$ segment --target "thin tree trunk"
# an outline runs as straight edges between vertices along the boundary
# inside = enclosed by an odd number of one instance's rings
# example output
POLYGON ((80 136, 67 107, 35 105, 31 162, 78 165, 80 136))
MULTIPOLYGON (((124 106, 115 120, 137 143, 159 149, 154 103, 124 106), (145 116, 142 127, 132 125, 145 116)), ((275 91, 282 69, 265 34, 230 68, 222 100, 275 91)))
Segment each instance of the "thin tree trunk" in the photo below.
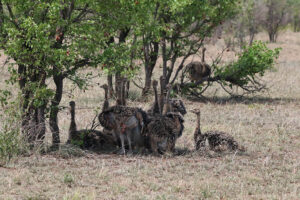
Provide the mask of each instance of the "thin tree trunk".
POLYGON ((108 97, 111 98, 114 96, 113 82, 113 78, 112 75, 108 75, 107 77, 108 89, 108 97))
POLYGON ((42 142, 43 141, 44 141, 46 129, 45 118, 45 113, 46 105, 43 105, 43 106, 37 109, 37 114, 38 126, 39 124, 38 129, 38 134, 37 139, 42 142))
POLYGON ((116 100, 116 104, 118 105, 122 105, 122 93, 121 95, 122 87, 122 80, 121 76, 119 72, 118 71, 115 75, 115 86, 116 100))
POLYGON ((142 92, 142 96, 144 96, 148 95, 149 91, 151 87, 151 82, 153 69, 151 69, 151 67, 146 65, 145 63, 145 84, 142 92))
POLYGON ((274 33, 273 32, 269 32, 269 40, 271 43, 275 43, 276 41, 275 37, 276 39, 276 37, 274 33))
POLYGON ((129 95, 130 86, 130 82, 128 79, 126 82, 126 87, 125 100, 128 99, 129 95))
POLYGON ((49 118, 50 129, 52 133, 52 142, 54 146, 59 144, 60 142, 60 137, 59 132, 60 132, 58 124, 58 117, 57 117, 59 110, 58 106, 60 103, 62 97, 63 87, 63 81, 64 77, 61 75, 54 75, 54 77, 53 77, 56 87, 56 92, 54 98, 51 102, 50 119, 49 118))
MULTIPOLYGON (((121 73, 119 72, 118 71, 115 75, 115 92, 117 99, 116 104, 119 105, 125 105, 126 103, 124 91, 125 89, 125 83, 124 78, 126 77, 122 77, 121 73)), ((126 41, 126 37, 128 36, 130 29, 122 29, 119 36, 119 44, 122 43, 124 43, 126 41)))
MULTIPOLYGON (((108 75, 107 76, 108 92, 108 97, 111 98, 114 96, 113 81, 113 76, 110 74, 108 75)), ((107 43, 108 47, 111 43, 114 43, 114 37, 110 37, 109 41, 107 43)))
POLYGON ((144 45, 144 50, 145 64, 144 69, 145 67, 145 83, 142 93, 143 97, 144 96, 148 94, 151 87, 152 76, 154 68, 156 64, 158 58, 159 44, 158 42, 153 42, 153 50, 149 52, 149 47, 148 45, 144 45))
POLYGON ((253 43, 255 35, 254 33, 250 33, 250 38, 249 43, 250 47, 253 43))
POLYGON ((33 144, 38 141, 39 143, 43 142, 45 135, 46 130, 45 121, 44 114, 45 116, 46 101, 40 107, 35 107, 30 99, 34 96, 32 89, 27 88, 27 81, 29 78, 30 83, 38 83, 40 88, 41 87, 45 86, 45 75, 39 72, 33 71, 28 72, 29 70, 36 69, 32 66, 27 67, 23 65, 18 65, 18 71, 20 78, 19 82, 19 86, 22 92, 22 99, 21 104, 22 116, 21 129, 23 134, 26 138, 29 143, 33 144))

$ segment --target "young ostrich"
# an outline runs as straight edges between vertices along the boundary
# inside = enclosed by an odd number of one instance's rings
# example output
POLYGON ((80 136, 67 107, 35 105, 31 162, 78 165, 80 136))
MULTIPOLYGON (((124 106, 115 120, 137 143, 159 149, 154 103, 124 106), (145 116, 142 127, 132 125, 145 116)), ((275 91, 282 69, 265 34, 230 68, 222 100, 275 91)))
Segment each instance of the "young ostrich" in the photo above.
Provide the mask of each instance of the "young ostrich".
POLYGON ((122 106, 117 105, 108 108, 100 113, 98 117, 100 124, 106 129, 112 132, 117 143, 120 139, 121 145, 121 149, 120 153, 125 155, 125 139, 127 142, 129 147, 129 151, 132 152, 134 145, 139 147, 144 146, 144 139, 141 134, 142 130, 144 126, 148 121, 147 114, 143 110, 139 108, 122 106))
POLYGON ((200 109, 196 109, 191 111, 192 113, 196 114, 197 118, 197 123, 196 128, 194 132, 194 137, 195 147, 197 151, 201 148, 205 147, 206 140, 207 142, 208 140, 209 147, 211 150, 218 151, 230 150, 231 151, 239 150, 244 151, 243 147, 240 147, 233 137, 229 135, 224 132, 218 131, 210 131, 206 132, 203 134, 201 133, 200 122, 200 109))
POLYGON ((158 152, 161 151, 173 152, 177 138, 181 136, 184 128, 183 124, 184 120, 180 113, 170 112, 172 108, 169 100, 170 88, 172 87, 168 86, 168 91, 164 105, 162 115, 154 115, 151 120, 146 126, 143 133, 148 140, 152 151, 156 155, 158 155, 158 152))
POLYGON ((202 53, 202 61, 200 62, 197 61, 189 63, 186 67, 187 71, 188 70, 190 78, 192 82, 196 82, 202 80, 202 78, 209 77, 211 74, 211 68, 205 61, 205 54, 206 48, 203 48, 202 53))
POLYGON ((69 129, 69 137, 67 143, 73 144, 79 146, 80 148, 87 149, 93 149, 104 148, 105 145, 114 146, 112 137, 102 134, 102 132, 96 130, 90 129, 77 130, 77 128, 75 120, 75 103, 76 102, 72 101, 68 104, 70 105, 71 121, 69 129))

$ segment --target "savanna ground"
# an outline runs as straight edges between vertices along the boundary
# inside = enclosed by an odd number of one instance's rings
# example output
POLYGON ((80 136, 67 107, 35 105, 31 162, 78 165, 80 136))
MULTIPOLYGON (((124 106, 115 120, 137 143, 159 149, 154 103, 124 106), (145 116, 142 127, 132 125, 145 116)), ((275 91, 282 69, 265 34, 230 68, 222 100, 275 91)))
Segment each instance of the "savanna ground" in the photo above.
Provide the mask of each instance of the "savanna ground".
MULTIPOLYGON (((187 109, 200 108, 202 112, 202 131, 213 130, 218 130, 227 132, 234 136, 238 142, 248 148, 245 154, 229 154, 219 155, 210 153, 204 154, 189 152, 184 155, 169 157, 137 156, 121 156, 113 154, 100 154, 85 152, 84 156, 65 158, 58 153, 42 155, 36 153, 28 157, 22 157, 17 159, 4 168, 0 168, 0 199, 300 199, 300 55, 300 34, 288 32, 280 36, 277 44, 268 44, 271 48, 279 46, 283 48, 275 72, 268 72, 264 78, 270 88, 268 92, 241 99, 231 99, 217 87, 212 87, 205 95, 211 100, 205 103, 190 99, 184 99, 187 109)), ((78 89, 72 90, 73 86, 68 83, 62 104, 66 106, 70 100, 75 100, 78 108, 76 119, 78 128, 84 128, 90 125, 95 114, 93 110, 102 105, 103 99, 103 91, 96 85, 83 92, 78 89)), ((193 150, 193 133, 195 125, 195 116, 189 112, 185 117, 185 128, 183 136, 177 142, 177 149, 186 149, 193 150)), ((66 141, 70 117, 67 109, 60 113, 59 118, 62 142, 66 141)), ((221 50, 223 44, 220 40, 214 45, 207 46, 208 52, 207 59, 221 50)), ((129 105, 139 106, 146 109, 150 106, 151 101, 130 101, 129 105)), ((229 60, 235 55, 231 52, 226 52, 224 59, 229 60)), ((130 99, 138 97, 138 92, 130 92, 130 99)), ((260 34, 258 39, 267 40, 266 34, 260 34)), ((104 75, 103 80, 95 79, 93 83, 100 83, 105 81, 104 75)), ((6 75, 2 70, 0 80, 4 80, 6 75)), ((49 143, 51 136, 48 130, 47 140, 49 143)))

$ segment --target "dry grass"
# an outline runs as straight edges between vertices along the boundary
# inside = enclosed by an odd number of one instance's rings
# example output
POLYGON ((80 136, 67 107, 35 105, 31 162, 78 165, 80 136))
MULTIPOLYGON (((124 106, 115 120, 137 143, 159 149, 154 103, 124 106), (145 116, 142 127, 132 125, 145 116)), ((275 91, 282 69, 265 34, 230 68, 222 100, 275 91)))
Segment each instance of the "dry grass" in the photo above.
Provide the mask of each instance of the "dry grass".
MULTIPOLYGON (((36 155, 29 157, 24 157, 4 168, 0 168, 0 199, 300 199, 300 65, 300 34, 288 32, 279 38, 278 44, 270 44, 271 47, 280 46, 284 48, 280 57, 277 72, 269 72, 265 78, 271 87, 268 93, 240 100, 231 100, 222 92, 215 87, 208 91, 207 95, 214 96, 215 90, 219 91, 216 98, 205 104, 200 102, 184 99, 188 109, 199 107, 202 112, 202 127, 203 131, 214 129, 228 132, 247 148, 247 153, 241 155, 237 154, 216 155, 212 154, 202 155, 192 152, 185 155, 168 158, 160 158, 149 156, 120 156, 114 155, 85 153, 85 156, 64 159, 56 155, 36 155)), ((76 101, 79 108, 94 108, 101 105, 103 100, 103 92, 96 86, 84 92, 74 89, 74 97, 69 97, 65 94, 62 104, 66 105, 71 99, 76 101)), ((193 150, 192 134, 194 129, 195 119, 193 113, 187 113, 186 118, 184 135, 178 140, 177 148, 193 150)), ((79 109, 77 113, 78 128, 86 127, 91 121, 94 116, 93 109, 79 109)), ((69 122, 69 114, 65 111, 59 114, 62 141, 66 141, 69 122)), ((212 56, 222 47, 222 41, 215 46, 208 47, 208 54, 212 56)), ((137 105, 144 108, 148 107, 150 103, 138 102, 130 102, 130 105, 137 105)), ((229 52, 226 59, 232 58, 233 53, 229 52)), ((259 38, 266 39, 265 34, 260 34, 259 38)), ((71 85, 67 83, 67 91, 71 89, 71 85)), ((105 81, 98 79, 94 82, 100 82, 105 81)), ((47 134, 48 142, 51 134, 47 134)))

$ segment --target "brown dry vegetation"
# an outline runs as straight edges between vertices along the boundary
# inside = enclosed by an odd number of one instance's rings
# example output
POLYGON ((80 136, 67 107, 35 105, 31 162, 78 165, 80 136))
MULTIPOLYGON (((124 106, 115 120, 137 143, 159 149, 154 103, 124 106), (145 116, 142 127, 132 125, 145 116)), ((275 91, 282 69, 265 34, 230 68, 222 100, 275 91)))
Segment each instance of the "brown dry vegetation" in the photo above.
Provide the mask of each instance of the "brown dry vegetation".
MULTIPOLYGON (((35 154, 29 157, 23 157, 10 164, 5 168, 0 168, 0 199, 300 199, 300 193, 300 55, 300 34, 288 32, 280 36, 277 44, 269 44, 271 48, 279 46, 283 48, 278 63, 276 72, 269 72, 264 78, 270 88, 269 92, 242 99, 230 99, 217 87, 212 88, 205 94, 212 100, 206 103, 184 99, 188 110, 195 108, 200 108, 202 113, 202 131, 214 129, 227 132, 233 135, 235 139, 247 148, 247 152, 243 154, 228 154, 220 155, 209 152, 205 154, 198 154, 194 152, 188 152, 184 155, 171 157, 133 156, 122 156, 85 152, 84 156, 65 159, 57 154, 43 155, 35 154)), ((74 96, 70 98, 68 94, 72 86, 68 83, 62 105, 68 105, 69 100, 75 100, 79 108, 76 115, 78 128, 83 128, 90 124, 94 114, 92 108, 101 107, 103 100, 103 92, 97 85, 84 92, 77 89, 73 91, 74 96)), ((177 149, 184 149, 193 150, 193 134, 195 122, 195 115, 189 112, 185 118, 185 129, 183 135, 177 142, 177 149)), ((70 117, 66 109, 59 116, 62 141, 66 141, 70 117)), ((219 52, 223 45, 220 40, 215 46, 207 46, 208 52, 208 58, 219 52)), ((129 102, 129 105, 137 105, 145 109, 149 107, 150 102, 129 102)), ((228 61, 233 57, 233 53, 229 52, 223 57, 228 61)), ((267 34, 259 34, 260 39, 267 40, 267 34)), ((1 79, 5 77, 5 72, 1 71, 1 79)), ((51 141, 49 131, 46 140, 51 141)), ((95 78, 94 83, 101 81, 95 78)), ((131 96, 136 95, 131 91, 131 96)))

